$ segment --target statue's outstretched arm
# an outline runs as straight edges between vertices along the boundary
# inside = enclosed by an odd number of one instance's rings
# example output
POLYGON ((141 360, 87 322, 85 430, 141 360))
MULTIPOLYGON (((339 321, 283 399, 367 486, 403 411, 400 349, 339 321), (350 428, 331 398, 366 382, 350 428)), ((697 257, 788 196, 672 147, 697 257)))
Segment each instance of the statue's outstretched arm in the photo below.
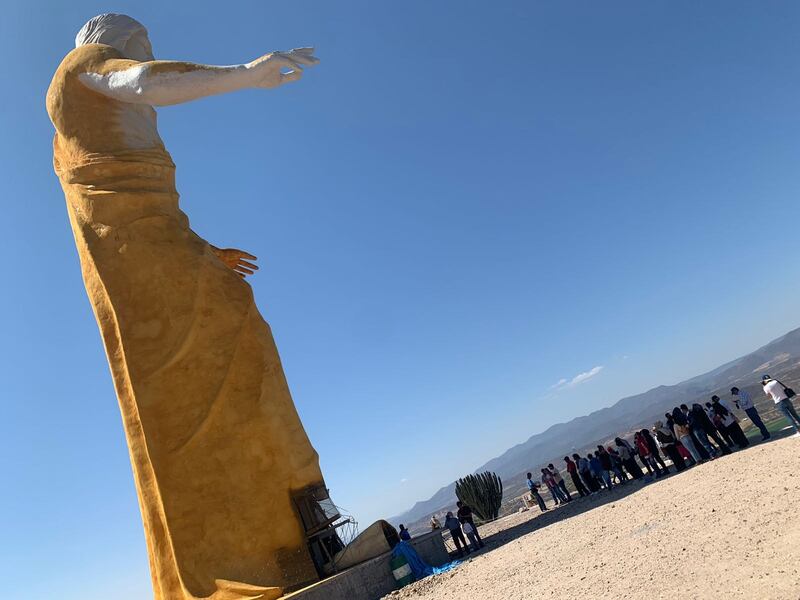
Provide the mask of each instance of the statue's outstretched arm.
POLYGON ((123 102, 161 106, 177 104, 212 95, 220 94, 247 88, 272 88, 301 78, 303 67, 316 64, 318 60, 313 54, 313 48, 302 48, 284 52, 275 52, 267 54, 247 64, 231 66, 211 66, 184 62, 112 60, 106 61, 102 72, 92 72, 80 74, 80 81, 88 87, 102 94, 123 102))

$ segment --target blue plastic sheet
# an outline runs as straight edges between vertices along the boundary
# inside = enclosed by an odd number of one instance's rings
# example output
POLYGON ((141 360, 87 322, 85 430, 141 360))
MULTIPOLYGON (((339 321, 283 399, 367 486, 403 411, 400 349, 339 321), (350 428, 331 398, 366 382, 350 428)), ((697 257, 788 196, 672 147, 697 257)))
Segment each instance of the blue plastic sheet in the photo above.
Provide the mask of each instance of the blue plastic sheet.
POLYGON ((425 563, 414 549, 408 542, 400 541, 393 550, 392 557, 404 556, 416 580, 419 580, 430 575, 434 575, 446 572, 457 566, 462 561, 454 561, 438 567, 434 567, 425 563))

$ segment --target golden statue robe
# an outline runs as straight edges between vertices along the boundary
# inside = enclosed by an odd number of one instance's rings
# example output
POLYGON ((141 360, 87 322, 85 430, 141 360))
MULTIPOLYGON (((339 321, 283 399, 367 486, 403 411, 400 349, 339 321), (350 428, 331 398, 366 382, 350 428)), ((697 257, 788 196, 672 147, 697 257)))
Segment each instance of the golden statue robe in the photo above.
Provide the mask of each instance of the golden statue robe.
POLYGON ((274 598, 282 592, 263 588, 294 586, 317 579, 292 492, 323 483, 317 457, 294 407, 270 330, 255 305, 251 287, 213 254, 208 243, 191 231, 186 215, 179 209, 174 165, 158 135, 152 107, 115 101, 84 86, 78 79, 82 73, 103 73, 136 64, 108 45, 90 44, 71 51, 56 71, 47 95, 47 110, 55 127, 54 166, 64 190, 85 284, 102 335, 124 423, 144 526, 156 599, 193 598, 274 598))

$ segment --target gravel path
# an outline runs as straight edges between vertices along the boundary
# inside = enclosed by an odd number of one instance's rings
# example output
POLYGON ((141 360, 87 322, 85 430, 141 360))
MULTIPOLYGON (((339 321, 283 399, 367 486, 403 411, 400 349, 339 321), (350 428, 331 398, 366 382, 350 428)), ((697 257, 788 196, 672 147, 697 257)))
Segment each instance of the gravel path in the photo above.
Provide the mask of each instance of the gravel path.
POLYGON ((629 483, 613 492, 578 501, 541 515, 538 510, 514 515, 480 528, 488 548, 449 573, 431 577, 386 596, 392 600, 485 600, 547 598, 600 598, 695 599, 699 598, 752 599, 800 599, 800 437, 761 444, 646 485, 629 483))

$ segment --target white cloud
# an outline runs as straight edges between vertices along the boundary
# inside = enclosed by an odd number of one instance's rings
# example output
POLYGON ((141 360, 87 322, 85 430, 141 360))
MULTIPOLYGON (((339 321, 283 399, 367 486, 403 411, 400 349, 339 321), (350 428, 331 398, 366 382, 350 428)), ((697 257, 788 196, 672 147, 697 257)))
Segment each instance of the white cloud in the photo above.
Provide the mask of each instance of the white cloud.
POLYGON ((409 480, 406 478, 402 478, 400 481, 401 484, 406 482, 409 480))
POLYGON ((551 389, 558 389, 571 388, 587 381, 601 372, 604 367, 600 365, 594 367, 588 371, 580 373, 575 376, 570 380, 562 379, 552 386, 551 389))

